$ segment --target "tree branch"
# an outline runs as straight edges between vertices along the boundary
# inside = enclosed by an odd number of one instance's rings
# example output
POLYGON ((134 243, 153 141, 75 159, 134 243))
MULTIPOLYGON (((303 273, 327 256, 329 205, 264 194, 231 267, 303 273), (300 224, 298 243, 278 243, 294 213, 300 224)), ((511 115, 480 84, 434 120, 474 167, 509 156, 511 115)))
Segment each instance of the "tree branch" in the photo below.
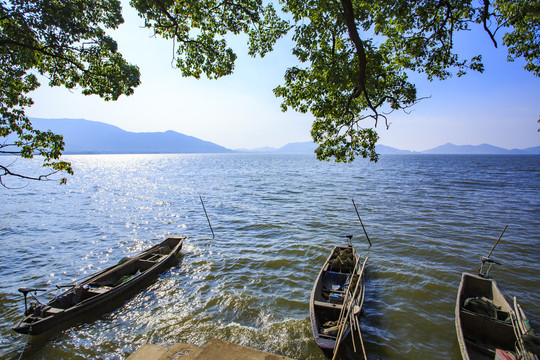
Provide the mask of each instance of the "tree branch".
POLYGON ((354 10, 351 0, 341 0, 342 10, 343 10, 342 14, 348 31, 350 40, 353 42, 356 50, 356 55, 358 60, 359 70, 357 85, 351 94, 347 104, 346 112, 349 110, 352 100, 357 98, 363 94, 368 106, 374 113, 371 117, 375 120, 375 128, 377 125, 378 119, 380 115, 376 107, 372 103, 366 87, 367 71, 367 59, 364 44, 359 35, 355 20, 354 10))
MULTIPOLYGON (((15 173, 11 171, 6 167, 2 165, 0 165, 0 171, 4 173, 0 173, 0 185, 1 185, 6 188, 10 188, 3 182, 3 176, 7 176, 5 175, 16 177, 23 179, 41 181, 54 181, 51 179, 49 179, 49 177, 61 171, 55 171, 51 173, 45 175, 41 175, 37 177, 28 176, 15 173)), ((65 183, 65 179, 61 179, 61 183, 65 183)))
POLYGON ((341 0, 341 2, 343 13, 342 13, 349 35, 350 39, 353 43, 356 49, 356 55, 358 59, 359 68, 358 81, 358 87, 354 91, 352 96, 355 98, 359 97, 361 93, 366 91, 365 82, 366 84, 366 70, 367 64, 366 55, 363 42, 359 36, 355 21, 354 12, 351 0, 341 0))
POLYGON ((489 35, 491 39, 494 44, 495 48, 497 48, 497 42, 494 37, 494 33, 491 32, 487 25, 487 21, 488 19, 491 15, 489 12, 490 1, 488 0, 484 0, 483 2, 484 4, 481 18, 482 20, 483 25, 484 29, 489 35))
MULTIPOLYGON (((40 47, 33 45, 19 42, 9 39, 5 40, 0 40, 0 46, 3 46, 5 44, 9 44, 24 48, 38 52, 50 57, 58 59, 63 60, 71 64, 77 68, 81 71, 86 73, 90 73, 85 67, 69 58, 50 52, 45 49, 50 48, 56 48, 52 46, 48 46, 40 47)), ((71 51, 80 51, 75 48, 65 47, 71 51)))
POLYGON ((217 54, 212 47, 208 47, 196 40, 185 39, 178 33, 179 24, 176 18, 169 12, 165 6, 162 1, 156 1, 157 4, 160 10, 169 20, 173 24, 169 25, 156 24, 155 27, 162 28, 174 28, 175 39, 185 44, 195 44, 199 46, 203 46, 207 50, 212 53, 217 54))

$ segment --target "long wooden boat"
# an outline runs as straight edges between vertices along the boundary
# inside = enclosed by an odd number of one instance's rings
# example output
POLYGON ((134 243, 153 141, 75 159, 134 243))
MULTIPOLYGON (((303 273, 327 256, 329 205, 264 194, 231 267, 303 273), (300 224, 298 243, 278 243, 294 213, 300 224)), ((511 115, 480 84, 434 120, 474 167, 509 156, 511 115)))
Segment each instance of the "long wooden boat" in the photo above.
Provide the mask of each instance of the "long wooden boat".
POLYGON ((455 311, 455 322, 458 341, 463 360, 491 359, 531 359, 538 360, 537 356, 526 348, 525 337, 535 338, 534 330, 530 328, 529 323, 514 297, 514 307, 511 306, 499 288, 496 281, 482 274, 478 275, 463 272, 458 292, 455 311))
MULTIPOLYGON (((364 294, 364 277, 362 276, 365 263, 359 268, 359 258, 353 247, 349 246, 335 246, 319 273, 312 290, 310 301, 310 315, 313 334, 315 341, 327 357, 332 357, 340 342, 344 342, 354 336, 357 340, 361 340, 358 318, 361 310, 364 294), (356 327, 356 333, 350 330, 356 327)), ((361 346, 357 341, 358 348, 361 346)))
MULTIPOLYGON (((80 318, 86 315, 100 313, 112 303, 124 299, 144 284, 154 279, 157 275, 173 265, 177 259, 177 255, 182 247, 185 237, 169 237, 160 243, 146 250, 135 256, 103 270, 93 275, 88 279, 78 284, 73 284, 70 289, 59 295, 46 304, 34 304, 25 310, 25 317, 13 327, 14 331, 23 334, 37 335, 57 326, 80 318)), ((18 290, 25 294, 25 309, 26 307, 26 296, 28 292, 32 292, 40 289, 28 289, 22 288, 18 290)))

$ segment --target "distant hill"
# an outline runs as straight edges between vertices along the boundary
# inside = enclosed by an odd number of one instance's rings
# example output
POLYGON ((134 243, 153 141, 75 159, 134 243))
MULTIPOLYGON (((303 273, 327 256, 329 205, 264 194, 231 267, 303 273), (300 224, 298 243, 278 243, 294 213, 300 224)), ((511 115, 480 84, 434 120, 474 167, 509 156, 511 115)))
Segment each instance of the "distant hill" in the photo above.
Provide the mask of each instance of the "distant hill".
MULTIPOLYGON (((448 143, 438 147, 420 152, 416 152, 407 150, 403 150, 383 145, 377 145, 376 148, 377 153, 382 154, 440 154, 457 155, 461 154, 496 155, 511 155, 540 154, 540 146, 523 149, 514 149, 510 150, 486 144, 480 145, 456 145, 448 143)), ((313 154, 317 145, 310 141, 304 142, 290 143, 280 148, 272 148, 268 147, 249 150, 243 149, 238 151, 244 152, 265 153, 300 154, 313 154)))
POLYGON ((414 153, 408 150, 402 150, 387 146, 383 145, 376 145, 376 152, 380 154, 410 154, 414 153))
POLYGON ((63 134, 66 145, 64 154, 114 153, 115 154, 126 153, 224 153, 233 151, 213 143, 172 131, 136 133, 126 131, 114 126, 100 122, 78 119, 43 119, 33 118, 31 120, 35 128, 41 130, 50 130, 58 134, 63 134))
POLYGON ((234 149, 238 152, 249 153, 269 153, 292 154, 313 154, 315 149, 317 146, 313 142, 309 141, 307 142, 299 142, 291 143, 287 144, 280 148, 268 147, 269 146, 259 148, 249 149, 241 148, 243 149, 234 149))
POLYGON ((511 150, 513 151, 522 152, 526 154, 530 154, 539 155, 540 153, 540 146, 535 146, 537 147, 532 147, 521 150, 517 149, 511 150))
MULTIPOLYGON (((267 147, 248 150, 244 149, 236 150, 243 152, 268 153, 295 154, 314 154, 317 145, 311 141, 301 142, 290 143, 280 148, 275 148, 267 147)), ((401 150, 393 148, 388 146, 382 145, 377 145, 376 147, 378 154, 410 154, 413 152, 406 150, 401 150)))
POLYGON ((260 147, 262 148, 246 149, 247 148, 234 149, 235 152, 248 153, 271 153, 276 152, 277 149, 272 147, 260 147))
MULTIPOLYGON (((64 154, 86 154, 109 153, 115 154, 126 153, 138 154, 143 153, 223 153, 238 152, 261 153, 299 154, 313 154, 317 145, 311 141, 290 143, 280 148, 266 147, 248 150, 244 149, 234 151, 213 143, 173 131, 136 133, 123 130, 115 126, 100 122, 81 119, 47 119, 33 118, 31 120, 35 128, 41 130, 51 130, 56 133, 63 135, 66 146, 64 154)), ((514 149, 510 150, 486 144, 478 145, 456 145, 449 143, 421 152, 413 152, 382 145, 376 145, 376 151, 380 154, 501 154, 540 154, 540 146, 523 149, 514 149)))
POLYGON ((298 142, 286 144, 286 145, 276 150, 275 152, 279 153, 288 154, 313 154, 317 146, 316 144, 310 141, 306 142, 298 142))
POLYGON ((540 154, 540 146, 523 149, 514 149, 510 150, 495 146, 487 144, 475 145, 456 145, 449 143, 431 149, 420 152, 423 154, 466 154, 491 155, 532 154, 540 154))

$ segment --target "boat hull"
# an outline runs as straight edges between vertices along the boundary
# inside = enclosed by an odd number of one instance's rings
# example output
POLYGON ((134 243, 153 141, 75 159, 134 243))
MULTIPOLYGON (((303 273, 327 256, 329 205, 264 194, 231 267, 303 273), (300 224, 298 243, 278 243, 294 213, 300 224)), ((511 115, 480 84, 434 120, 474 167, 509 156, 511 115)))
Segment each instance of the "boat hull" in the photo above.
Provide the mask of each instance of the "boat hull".
POLYGON ((160 274, 177 262, 177 256, 182 247, 185 237, 171 237, 121 264, 114 265, 101 271, 49 302, 43 307, 37 309, 14 326, 13 330, 21 334, 38 335, 63 324, 71 324, 82 320, 85 316, 101 314, 112 308, 124 301, 153 280, 160 274), (75 297, 75 288, 81 289, 80 301, 70 306, 62 303, 75 297))
MULTIPOLYGON (((354 270, 358 257, 351 246, 335 246, 319 273, 312 290, 310 300, 310 316, 313 334, 315 342, 327 357, 332 358, 336 344, 336 339, 337 331, 328 331, 329 326, 324 326, 330 322, 335 322, 338 320, 343 307, 343 300, 350 276, 354 270), (351 261, 341 267, 331 263, 336 252, 349 251, 352 253, 351 261)), ((340 353, 347 352, 348 344, 351 343, 351 330, 348 328, 344 331, 340 348, 340 353)))
POLYGON ((494 359, 497 349, 515 351, 516 336, 509 315, 512 309, 494 280, 463 272, 456 302, 455 315, 455 322, 458 341, 463 360, 494 359), (497 306, 501 310, 495 310, 490 304, 497 306))

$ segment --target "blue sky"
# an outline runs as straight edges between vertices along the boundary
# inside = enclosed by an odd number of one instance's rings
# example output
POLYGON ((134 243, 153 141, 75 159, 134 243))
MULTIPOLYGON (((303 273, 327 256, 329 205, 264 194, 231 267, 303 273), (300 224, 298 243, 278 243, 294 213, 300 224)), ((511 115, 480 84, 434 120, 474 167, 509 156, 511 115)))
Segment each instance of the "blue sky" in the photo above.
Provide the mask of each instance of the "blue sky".
MULTIPOLYGON (((248 58, 244 39, 235 40, 233 46, 239 56, 234 75, 216 80, 182 78, 180 71, 172 67, 173 43, 153 36, 150 30, 142 28, 143 22, 125 2, 124 7, 125 22, 113 35, 118 42, 120 51, 128 61, 140 66, 142 83, 131 97, 123 97, 115 102, 105 102, 96 96, 83 96, 76 90, 71 92, 63 88, 49 88, 43 79, 42 87, 31 94, 36 104, 27 110, 27 116, 46 118, 80 118, 108 123, 129 131, 146 132, 172 130, 216 143, 229 148, 256 148, 266 146, 279 147, 291 142, 310 141, 311 116, 290 111, 282 113, 279 106, 281 100, 274 97, 271 89, 282 83, 285 70, 297 62, 291 54, 292 42, 285 38, 277 44, 274 52, 262 58, 248 58)), ((525 71, 523 61, 506 62, 506 49, 500 45, 496 50, 485 33, 480 30, 460 35, 455 42, 463 55, 483 54, 486 71, 482 74, 472 73, 442 81, 428 82, 423 75, 415 75, 419 97, 429 97, 415 106, 410 114, 395 112, 390 117, 390 130, 379 124, 377 128, 380 138, 379 143, 401 149, 421 151, 450 142, 458 145, 487 143, 506 148, 525 148, 540 145, 539 120, 540 114, 540 79, 525 71)))

